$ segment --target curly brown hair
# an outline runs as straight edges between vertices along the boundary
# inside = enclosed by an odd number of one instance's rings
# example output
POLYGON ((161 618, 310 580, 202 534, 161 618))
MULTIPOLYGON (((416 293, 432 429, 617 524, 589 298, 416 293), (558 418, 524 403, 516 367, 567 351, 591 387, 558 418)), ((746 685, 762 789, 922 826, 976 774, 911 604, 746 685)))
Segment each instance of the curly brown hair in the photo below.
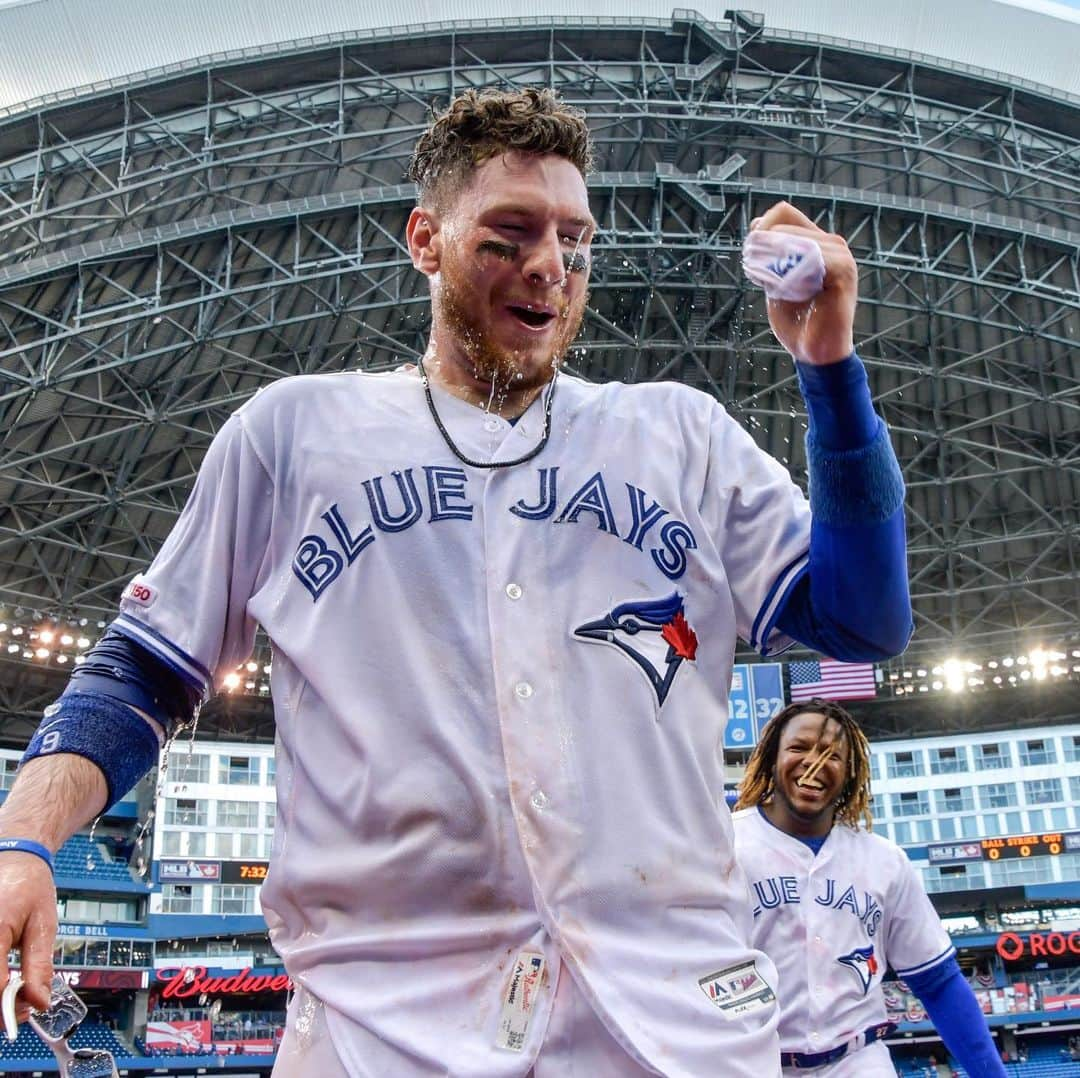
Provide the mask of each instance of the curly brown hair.
POLYGON ((807 701, 791 704, 771 719, 765 727, 750 759, 740 786, 736 810, 755 806, 767 800, 773 792, 773 776, 783 731, 790 720, 801 714, 816 713, 840 724, 849 748, 847 776, 838 801, 834 819, 854 828, 864 823, 867 830, 872 830, 870 775, 870 751, 867 739, 850 713, 834 702, 816 698, 807 701))
POLYGON ((529 154, 553 154, 569 160, 585 178, 592 167, 592 145, 583 110, 564 104, 554 90, 530 88, 518 91, 469 90, 456 97, 443 112, 433 112, 432 122, 417 143, 406 176, 417 184, 420 202, 440 209, 463 186, 472 170, 485 160, 511 150, 529 154))

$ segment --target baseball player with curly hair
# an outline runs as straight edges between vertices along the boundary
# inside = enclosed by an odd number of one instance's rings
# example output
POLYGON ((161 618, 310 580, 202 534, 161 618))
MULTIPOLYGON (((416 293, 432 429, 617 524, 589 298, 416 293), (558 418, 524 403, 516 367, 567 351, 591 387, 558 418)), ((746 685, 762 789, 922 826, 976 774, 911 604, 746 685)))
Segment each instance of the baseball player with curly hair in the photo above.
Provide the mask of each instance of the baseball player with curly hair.
POLYGON ((0 942, 21 950, 29 1003, 43 1000, 56 924, 50 853, 155 763, 160 745, 249 653, 258 624, 272 641, 279 812, 272 861, 260 898, 273 941, 298 987, 274 1074, 328 1078, 695 1076, 759 1077, 779 1071, 774 966, 748 944, 752 922, 723 804, 720 744, 737 636, 770 655, 797 639, 842 659, 877 659, 903 650, 910 632, 901 476, 853 343, 858 272, 845 242, 782 202, 752 223, 747 272, 770 288, 770 324, 794 359, 810 417, 811 502, 712 397, 680 384, 592 384, 559 370, 585 314, 595 223, 586 186, 592 151, 585 117, 546 89, 462 94, 420 136, 410 174, 418 194, 405 231, 413 266, 430 281, 432 326, 424 355, 392 372, 288 377, 262 390, 225 423, 207 453, 189 502, 153 563, 126 588, 117 617, 34 736, 0 822, 0 942))
POLYGON ((850 713, 835 703, 818 699, 789 705, 767 724, 747 766, 734 815, 736 855, 750 882, 754 918, 753 943, 773 960, 779 976, 780 1036, 784 1074, 811 1072, 824 1078, 892 1078, 896 1073, 882 1039, 895 1029, 887 1020, 882 981, 890 966, 918 996, 951 1052, 973 1078, 996 1078, 1005 1074, 977 1000, 956 961, 954 949, 906 853, 886 838, 871 833, 869 744, 850 713))

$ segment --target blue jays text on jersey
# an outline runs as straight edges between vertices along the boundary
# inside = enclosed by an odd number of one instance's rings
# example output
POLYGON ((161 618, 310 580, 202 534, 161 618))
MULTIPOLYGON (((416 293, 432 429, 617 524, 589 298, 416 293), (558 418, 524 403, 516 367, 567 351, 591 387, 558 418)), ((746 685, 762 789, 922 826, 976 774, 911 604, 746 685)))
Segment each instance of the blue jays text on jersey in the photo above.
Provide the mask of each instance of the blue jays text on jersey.
MULTIPOLYGON (((467 495, 468 475, 461 467, 426 465, 392 472, 389 478, 395 493, 388 493, 387 476, 377 475, 362 481, 370 524, 363 522, 362 510, 342 510, 340 501, 335 502, 319 515, 327 530, 305 534, 298 543, 292 565, 293 571, 315 602, 376 538, 376 531, 389 534, 405 531, 425 519, 428 524, 452 520, 472 521, 474 508, 467 495), (420 482, 426 489, 426 499, 420 495, 420 482)), ((595 472, 561 503, 559 496, 559 467, 537 469, 536 486, 507 508, 509 512, 524 520, 577 524, 582 517, 593 520, 598 529, 642 551, 649 533, 655 533, 656 542, 647 551, 664 576, 677 581, 687 569, 687 552, 698 547, 693 531, 638 486, 625 482, 625 502, 617 515, 601 472, 595 472)))
MULTIPOLYGON (((882 920, 883 912, 877 900, 867 891, 857 891, 854 885, 843 886, 830 877, 812 881, 817 889, 811 900, 820 906, 837 910, 847 910, 865 926, 869 939, 874 937, 882 920)), ((797 877, 785 875, 760 879, 752 882, 754 901, 753 912, 755 919, 768 910, 775 909, 785 904, 802 903, 801 882, 797 877)))

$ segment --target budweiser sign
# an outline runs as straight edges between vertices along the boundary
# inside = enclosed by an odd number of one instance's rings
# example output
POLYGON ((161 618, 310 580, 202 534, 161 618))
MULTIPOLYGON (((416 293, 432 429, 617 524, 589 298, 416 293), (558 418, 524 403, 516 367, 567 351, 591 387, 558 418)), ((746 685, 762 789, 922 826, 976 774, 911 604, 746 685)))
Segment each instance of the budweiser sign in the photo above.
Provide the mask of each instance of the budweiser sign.
POLYGON ((252 994, 260 992, 293 990, 293 983, 287 974, 252 975, 250 967, 220 976, 209 976, 205 965, 159 969, 156 974, 156 982, 162 989, 160 995, 162 999, 185 999, 204 995, 239 994, 252 994))

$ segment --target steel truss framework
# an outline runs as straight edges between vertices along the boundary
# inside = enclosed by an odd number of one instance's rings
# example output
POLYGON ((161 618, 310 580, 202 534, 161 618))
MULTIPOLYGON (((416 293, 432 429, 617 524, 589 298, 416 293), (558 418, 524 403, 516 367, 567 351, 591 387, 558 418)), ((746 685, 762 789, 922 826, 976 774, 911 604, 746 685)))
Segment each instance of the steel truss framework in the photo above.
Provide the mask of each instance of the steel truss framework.
POLYGON ((751 218, 779 197, 791 197, 827 229, 845 234, 863 269, 857 335, 879 409, 890 425, 908 483, 916 654, 1000 652, 1077 637, 1080 542, 1080 106, 920 59, 884 56, 852 44, 770 32, 745 15, 717 25, 678 11, 670 22, 556 22, 426 29, 285 50, 239 63, 205 63, 175 76, 0 116, 0 603, 67 617, 112 612, 122 583, 149 560, 180 510, 209 439, 230 412, 263 384, 289 373, 388 367, 417 356, 427 336, 426 287, 408 262, 402 231, 414 192, 401 182, 411 146, 431 107, 466 87, 548 84, 587 110, 600 153, 591 193, 600 225, 587 324, 569 365, 589 379, 681 379, 718 397, 802 481, 804 417, 791 366, 770 335, 762 301, 741 279, 738 250, 751 218))

